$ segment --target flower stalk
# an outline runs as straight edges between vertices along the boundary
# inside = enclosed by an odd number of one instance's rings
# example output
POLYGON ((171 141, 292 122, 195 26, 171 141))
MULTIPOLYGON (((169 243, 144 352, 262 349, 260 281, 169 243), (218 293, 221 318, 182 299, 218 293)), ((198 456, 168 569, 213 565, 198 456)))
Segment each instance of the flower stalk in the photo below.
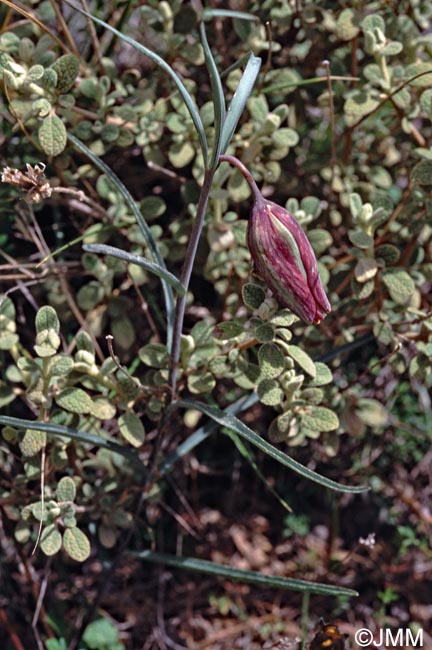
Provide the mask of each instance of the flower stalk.
POLYGON ((196 214, 191 234, 187 248, 180 278, 185 292, 183 296, 178 296, 176 304, 174 320, 173 338, 170 356, 170 370, 169 381, 171 396, 171 400, 175 399, 176 394, 178 367, 180 355, 180 345, 184 319, 188 290, 194 262, 199 241, 204 224, 205 216, 215 169, 206 169, 198 203, 196 214))

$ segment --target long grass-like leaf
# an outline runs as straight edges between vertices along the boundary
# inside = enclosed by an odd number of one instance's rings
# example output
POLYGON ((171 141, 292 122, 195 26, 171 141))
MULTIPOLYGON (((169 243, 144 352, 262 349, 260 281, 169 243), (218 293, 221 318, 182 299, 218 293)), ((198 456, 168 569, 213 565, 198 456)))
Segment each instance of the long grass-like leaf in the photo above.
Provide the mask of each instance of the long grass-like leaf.
POLYGON ((26 429, 43 431, 50 435, 55 435, 64 436, 77 441, 109 450, 125 457, 138 468, 142 471, 145 471, 145 466, 136 454, 131 450, 115 442, 108 440, 96 435, 74 429, 66 426, 43 422, 35 420, 30 420, 0 415, 0 424, 7 425, 19 429, 26 429))
POLYGON ((156 275, 160 278, 164 280, 174 288, 180 295, 184 295, 185 291, 183 286, 178 278, 164 268, 157 264, 151 262, 141 256, 134 255, 112 246, 101 244, 87 244, 82 246, 86 252, 106 254, 125 261, 129 263, 138 265, 156 275))
POLYGON ((200 31, 201 41, 203 46, 205 59, 211 82, 213 103, 214 107, 214 119, 215 131, 213 147, 210 166, 215 167, 219 158, 221 147, 221 135, 225 120, 226 111, 224 94, 220 76, 210 47, 208 43, 204 22, 200 22, 200 31))
MULTIPOLYGON (((113 185, 122 196, 134 215, 149 248, 156 263, 161 267, 166 269, 165 261, 163 260, 149 227, 131 194, 123 183, 106 163, 89 149, 86 145, 77 138, 71 134, 68 134, 68 138, 73 145, 84 154, 106 175, 113 185)), ((167 317, 167 339, 168 349, 171 345, 174 323, 174 314, 175 306, 173 294, 170 286, 164 279, 162 281, 167 317)))
POLYGON ((242 20, 257 22, 260 21, 258 17, 248 13, 239 11, 223 9, 217 9, 205 8, 202 13, 202 18, 205 20, 210 20, 217 17, 229 17, 242 20))
POLYGON ((281 506, 289 512, 293 512, 287 501, 281 497, 278 493, 269 483, 259 468, 255 459, 254 455, 251 450, 238 435, 233 430, 226 429, 226 433, 234 443, 239 452, 251 466, 258 477, 264 484, 267 490, 277 499, 281 506))
MULTIPOLYGON (((261 93, 266 94, 273 93, 277 93, 277 92, 296 88, 317 83, 328 83, 328 78, 324 76, 305 79, 300 79, 295 81, 287 82, 283 82, 265 87, 261 89, 261 93)), ((360 77, 330 75, 329 80, 334 81, 338 80, 345 81, 359 81, 360 77)))
POLYGON ((133 556, 145 561, 155 563, 160 563, 177 568, 188 570, 238 582, 255 584, 267 588, 274 588, 320 595, 352 597, 359 596, 358 592, 347 588, 302 580, 260 573, 255 571, 235 569, 225 565, 209 561, 160 553, 146 550, 146 551, 132 553, 133 556))
POLYGON ((222 132, 221 139, 220 154, 225 153, 233 135, 244 109, 246 102, 250 95, 260 69, 261 63, 261 59, 255 56, 251 53, 244 72, 229 106, 222 132))
MULTIPOLYGON (((211 435, 216 432, 219 427, 218 423, 213 421, 209 421, 198 429, 177 447, 175 451, 162 462, 159 467, 158 473, 162 476, 168 473, 172 468, 176 462, 189 453, 197 446, 211 435)), ((256 392, 241 398, 226 408, 224 412, 235 415, 249 408, 257 402, 258 398, 256 392)))
POLYGON ((223 411, 220 409, 195 400, 186 399, 175 402, 174 406, 186 408, 191 408, 199 410, 221 425, 230 429, 257 447, 269 456, 292 470, 303 477, 333 490, 348 493, 357 493, 364 492, 369 489, 365 486, 345 486, 325 477, 310 469, 304 466, 281 451, 262 438, 236 417, 223 411))
POLYGON ((232 72, 235 70, 240 68, 247 64, 250 58, 251 54, 251 52, 247 52, 249 53, 245 54, 232 64, 226 68, 224 68, 222 72, 220 74, 221 79, 225 78, 226 77, 232 72))
POLYGON ((164 59, 154 52, 132 38, 124 34, 102 20, 85 11, 68 0, 66 0, 69 5, 79 12, 88 17, 136 49, 149 58, 169 75, 174 82, 183 99, 191 117, 197 132, 205 165, 207 164, 208 156, 208 150, 204 127, 198 110, 191 96, 179 76, 164 59))

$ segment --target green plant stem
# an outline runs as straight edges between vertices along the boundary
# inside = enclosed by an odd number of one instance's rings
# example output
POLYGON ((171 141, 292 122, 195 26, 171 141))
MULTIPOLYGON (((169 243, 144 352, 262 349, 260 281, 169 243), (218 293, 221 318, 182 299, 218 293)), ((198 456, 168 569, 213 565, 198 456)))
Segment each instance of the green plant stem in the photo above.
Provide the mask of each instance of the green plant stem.
MULTIPOLYGON (((169 382, 172 402, 176 397, 178 365, 180 356, 180 344, 187 298, 187 294, 198 245, 204 223, 205 215, 212 183, 215 171, 215 165, 206 170, 197 207, 197 211, 183 265, 181 276, 181 281, 186 295, 177 297, 174 320, 173 335, 173 339, 170 357, 170 373, 169 382)), ((255 198, 260 196, 260 192, 250 172, 241 161, 234 156, 230 155, 221 155, 218 162, 227 162, 236 167, 240 171, 247 181, 255 198)))
POLYGON ((196 215, 187 249, 181 275, 181 282, 185 291, 184 295, 177 298, 175 310, 173 333, 173 338, 170 356, 170 374, 169 381, 171 392, 171 399, 174 400, 176 395, 178 366, 180 355, 180 350, 181 334, 182 334, 188 289, 197 249, 204 223, 206 210, 215 170, 211 168, 206 169, 198 203, 196 215))
POLYGON ((391 85, 391 83, 390 76, 387 64, 386 57, 382 55, 378 57, 378 59, 379 65, 385 81, 386 83, 387 89, 390 89, 391 85))

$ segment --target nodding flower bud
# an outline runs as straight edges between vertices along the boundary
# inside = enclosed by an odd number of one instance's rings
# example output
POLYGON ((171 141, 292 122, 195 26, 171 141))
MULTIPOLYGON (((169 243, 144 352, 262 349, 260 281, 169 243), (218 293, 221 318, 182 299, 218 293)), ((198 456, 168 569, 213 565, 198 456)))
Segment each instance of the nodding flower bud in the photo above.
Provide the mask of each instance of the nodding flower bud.
POLYGON ((331 310, 331 306, 326 295, 319 276, 315 254, 306 235, 297 221, 288 211, 271 201, 265 199, 259 190, 249 172, 237 158, 225 155, 220 159, 235 165, 245 177, 251 187, 254 197, 254 202, 249 219, 247 233, 247 241, 256 272, 264 281, 271 290, 278 301, 307 323, 319 323, 331 310))
POLYGON ((319 276, 316 259, 312 247, 300 225, 287 210, 261 196, 255 198, 248 224, 247 237, 248 245, 256 271, 272 291, 276 298, 281 304, 290 308, 292 312, 308 323, 319 323, 332 308, 325 293, 319 276))

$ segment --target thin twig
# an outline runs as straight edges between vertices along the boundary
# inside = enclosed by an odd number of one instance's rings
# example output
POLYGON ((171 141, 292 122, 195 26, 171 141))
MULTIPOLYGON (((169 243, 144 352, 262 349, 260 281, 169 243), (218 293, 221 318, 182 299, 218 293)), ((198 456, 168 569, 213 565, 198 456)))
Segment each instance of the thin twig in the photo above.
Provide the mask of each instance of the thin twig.
POLYGON ((266 21, 265 26, 266 31, 267 35, 268 45, 268 54, 266 62, 261 72, 261 80, 256 90, 258 96, 259 95, 265 82, 266 77, 271 67, 272 61, 272 47, 273 43, 272 30, 270 21, 266 21))
POLYGON ((40 29, 48 34, 59 47, 67 53, 70 53, 65 43, 54 33, 41 21, 31 12, 21 7, 14 2, 10 0, 0 0, 1 3, 11 8, 16 12, 22 15, 29 20, 37 25, 40 29))
POLYGON ((67 24, 61 12, 59 5, 58 0, 51 0, 51 5, 56 15, 56 17, 61 27, 62 31, 69 46, 74 54, 81 62, 82 58, 78 49, 71 34, 67 24))
POLYGON ((25 650, 24 646, 21 641, 8 619, 5 610, 2 608, 0 608, 0 623, 3 628, 9 636, 9 638, 12 643, 15 650, 25 650))
POLYGON ((46 449, 46 443, 41 450, 41 470, 40 481, 41 503, 41 518, 39 522, 38 532, 37 536, 36 541, 31 554, 34 555, 36 552, 40 539, 42 532, 44 516, 45 502, 44 488, 45 482, 45 471, 46 449))
POLYGON ((144 314, 147 319, 148 323, 153 335, 153 342, 160 342, 160 335, 155 322, 151 313, 149 309, 149 305, 142 292, 139 286, 135 281, 131 273, 128 270, 128 274, 138 296, 140 300, 141 308, 144 314))
POLYGON ((136 384, 140 390, 145 390, 145 387, 139 381, 136 377, 132 377, 120 364, 117 359, 114 352, 113 343, 114 337, 110 334, 105 336, 105 340, 106 339, 109 352, 111 358, 114 363, 119 371, 130 380, 136 384))
POLYGON ((370 112, 362 116, 353 126, 353 128, 358 126, 364 121, 382 108, 387 102, 407 86, 417 79, 422 77, 428 74, 432 76, 432 71, 428 70, 417 74, 412 77, 401 84, 394 90, 383 98, 375 108, 370 112))
MULTIPOLYGON (((90 35, 94 51, 99 67, 103 74, 105 74, 105 67, 103 63, 103 56, 100 47, 96 31, 92 20, 86 17, 86 20, 90 35)), ((86 0, 80 0, 83 8, 88 14, 90 11, 86 0)))
MULTIPOLYGON (((70 309, 83 330, 87 332, 92 340, 93 345, 95 349, 96 354, 102 363, 105 357, 95 336, 90 327, 89 328, 86 320, 78 307, 70 290, 68 282, 60 267, 55 266, 54 269, 62 290, 68 302, 70 309)), ((28 225, 28 230, 32 236, 34 242, 40 252, 42 258, 50 255, 50 251, 40 227, 36 219, 33 209, 32 204, 26 203, 34 228, 34 233, 28 225)))
POLYGON ((331 165, 333 169, 337 161, 336 157, 335 134, 335 123, 334 102, 333 93, 330 70, 330 64, 328 60, 324 60, 322 64, 326 71, 327 84, 329 97, 330 124, 331 144, 331 165))
POLYGON ((33 617, 32 622, 32 627, 35 629, 37 625, 42 607, 49 580, 50 568, 52 559, 50 556, 47 561, 43 578, 40 586, 39 593, 33 617))

